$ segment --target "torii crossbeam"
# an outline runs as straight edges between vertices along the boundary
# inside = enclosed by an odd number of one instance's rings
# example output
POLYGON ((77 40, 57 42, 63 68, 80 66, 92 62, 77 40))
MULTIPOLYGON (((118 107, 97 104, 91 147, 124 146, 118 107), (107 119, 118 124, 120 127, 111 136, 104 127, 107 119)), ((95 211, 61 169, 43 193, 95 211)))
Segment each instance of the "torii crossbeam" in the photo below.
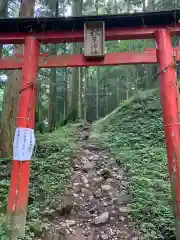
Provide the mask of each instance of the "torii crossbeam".
POLYGON ((12 234, 20 236, 24 235, 28 197, 28 189, 30 173, 30 162, 34 137, 34 115, 36 96, 36 78, 38 68, 98 66, 108 65, 154 63, 158 63, 159 67, 160 85, 160 90, 163 118, 165 136, 167 151, 169 172, 173 193, 172 199, 176 225, 176 233, 177 239, 180 239, 180 149, 180 137, 178 113, 178 92, 175 65, 175 62, 180 61, 180 52, 179 48, 172 49, 171 36, 175 35, 180 36, 180 10, 167 11, 104 16, 91 16, 60 18, 40 18, 0 19, 0 44, 25 44, 23 56, 7 57, 0 59, 0 69, 22 69, 22 77, 18 108, 14 146, 14 157, 13 155, 10 189, 8 203, 8 212, 13 223, 12 229, 12 234), (105 26, 104 33, 105 40, 146 39, 153 38, 156 42, 157 48, 145 50, 143 53, 108 53, 102 58, 96 58, 88 59, 83 55, 55 56, 51 56, 39 53, 39 45, 48 43, 77 42, 81 42, 86 41, 84 37, 84 27, 86 23, 92 24, 95 22, 101 22, 105 26))

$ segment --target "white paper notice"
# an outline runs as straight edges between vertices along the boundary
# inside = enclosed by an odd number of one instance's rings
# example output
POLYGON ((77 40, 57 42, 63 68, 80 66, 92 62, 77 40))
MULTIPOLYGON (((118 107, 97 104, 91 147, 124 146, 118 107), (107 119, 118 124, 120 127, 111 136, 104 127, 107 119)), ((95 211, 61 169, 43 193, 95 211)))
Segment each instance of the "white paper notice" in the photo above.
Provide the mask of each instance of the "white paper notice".
POLYGON ((16 128, 14 140, 13 147, 13 159, 18 161, 22 161, 31 160, 35 144, 35 140, 34 129, 26 128, 16 128))

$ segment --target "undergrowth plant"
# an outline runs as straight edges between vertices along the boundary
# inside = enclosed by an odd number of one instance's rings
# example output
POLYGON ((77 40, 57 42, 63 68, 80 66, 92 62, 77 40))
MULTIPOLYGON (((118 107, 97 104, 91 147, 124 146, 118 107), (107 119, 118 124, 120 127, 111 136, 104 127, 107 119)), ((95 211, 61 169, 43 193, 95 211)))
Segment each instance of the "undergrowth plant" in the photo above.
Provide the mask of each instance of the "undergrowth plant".
MULTIPOLYGON (((26 235, 24 239, 28 240, 34 237, 38 237, 42 233, 42 229, 45 223, 41 220, 41 212, 61 195, 64 190, 65 190, 69 183, 71 171, 71 162, 76 149, 76 145, 74 139, 74 133, 75 127, 71 126, 66 126, 50 134, 38 135, 37 138, 37 144, 34 156, 32 160, 31 167, 30 187, 29 191, 28 208, 27 222, 26 229, 26 235)), ((10 166, 10 160, 8 160, 3 162, 0 167, 8 170, 6 176, 2 170, 0 173, 0 239, 4 240, 8 239, 7 234, 6 223, 7 194, 8 196, 10 173, 10 168, 7 168, 7 163, 8 161, 10 166)))
POLYGON ((160 101, 158 90, 152 90, 140 93, 129 100, 124 102, 121 106, 104 119, 94 124, 94 133, 93 137, 97 138, 116 159, 117 163, 121 164, 127 169, 130 184, 129 191, 132 203, 131 208, 131 214, 132 218, 138 226, 143 235, 142 239, 175 239, 174 230, 174 222, 172 213, 171 194, 170 182, 169 181, 164 135, 162 121, 160 101))

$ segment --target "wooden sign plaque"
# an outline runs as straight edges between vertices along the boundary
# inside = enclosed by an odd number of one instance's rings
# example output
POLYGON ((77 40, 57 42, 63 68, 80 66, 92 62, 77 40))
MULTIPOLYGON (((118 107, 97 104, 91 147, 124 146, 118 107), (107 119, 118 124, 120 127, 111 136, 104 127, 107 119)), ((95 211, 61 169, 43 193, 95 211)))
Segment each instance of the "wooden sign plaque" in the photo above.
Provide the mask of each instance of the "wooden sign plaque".
POLYGON ((88 22, 84 24, 84 56, 87 58, 93 58, 91 59, 97 58, 101 59, 104 58, 105 54, 105 29, 104 22, 100 21, 98 22, 88 22))

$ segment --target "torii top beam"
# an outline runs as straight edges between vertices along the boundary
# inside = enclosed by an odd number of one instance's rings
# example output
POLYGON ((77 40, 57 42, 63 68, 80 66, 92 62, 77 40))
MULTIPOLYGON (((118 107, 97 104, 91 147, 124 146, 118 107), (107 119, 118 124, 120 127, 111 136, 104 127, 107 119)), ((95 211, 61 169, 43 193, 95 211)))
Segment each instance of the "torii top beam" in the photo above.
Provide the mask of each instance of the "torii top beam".
POLYGON ((90 16, 68 17, 61 17, 57 18, 53 17, 49 18, 18 18, 0 19, 0 44, 19 43, 24 43, 25 37, 30 35, 35 37, 43 43, 74 42, 79 42, 83 41, 84 37, 83 31, 85 22, 98 21, 104 21, 105 24, 106 40, 136 39, 143 39, 152 38, 157 29, 167 27, 172 34, 180 35, 180 10, 175 10, 155 12, 149 12, 128 14, 112 15, 90 16))

